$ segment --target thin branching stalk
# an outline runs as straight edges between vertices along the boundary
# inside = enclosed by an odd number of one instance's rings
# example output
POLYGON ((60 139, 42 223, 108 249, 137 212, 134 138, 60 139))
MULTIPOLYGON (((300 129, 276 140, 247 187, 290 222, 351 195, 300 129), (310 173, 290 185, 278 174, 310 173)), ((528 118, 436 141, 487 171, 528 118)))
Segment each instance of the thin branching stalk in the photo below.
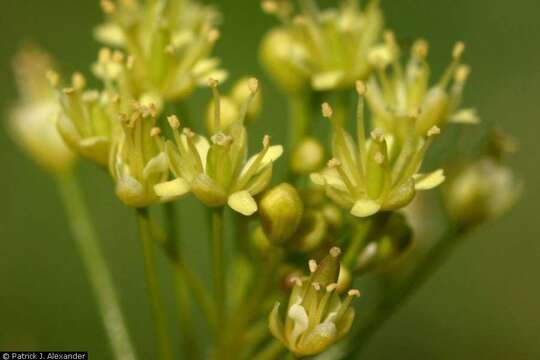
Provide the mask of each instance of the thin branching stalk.
POLYGON ((71 172, 56 177, 66 211, 78 249, 91 284, 115 358, 121 360, 133 360, 137 358, 130 338, 125 320, 123 316, 110 271, 100 248, 97 234, 90 219, 84 200, 76 180, 71 172))
POLYGON ((215 336, 217 357, 219 357, 220 348, 223 346, 222 342, 225 324, 226 296, 226 278, 225 259, 224 236, 224 207, 219 207, 212 210, 211 220, 212 228, 212 236, 211 241, 213 265, 213 279, 216 309, 216 319, 217 317, 215 336))
POLYGON ((401 283, 391 288, 367 321, 355 335, 353 343, 349 345, 351 350, 345 359, 350 360, 355 359, 362 352, 369 341, 376 333, 417 290, 422 287, 425 283, 437 270, 444 262, 458 243, 463 234, 460 228, 451 226, 445 233, 441 239, 425 254, 420 262, 406 279, 402 280, 401 283))
POLYGON ((140 236, 143 243, 143 248, 145 268, 145 273, 152 310, 155 328, 161 356, 163 360, 173 360, 172 344, 167 323, 165 310, 162 298, 160 293, 157 269, 156 265, 155 244, 149 212, 147 208, 139 208, 136 212, 137 216, 140 236))

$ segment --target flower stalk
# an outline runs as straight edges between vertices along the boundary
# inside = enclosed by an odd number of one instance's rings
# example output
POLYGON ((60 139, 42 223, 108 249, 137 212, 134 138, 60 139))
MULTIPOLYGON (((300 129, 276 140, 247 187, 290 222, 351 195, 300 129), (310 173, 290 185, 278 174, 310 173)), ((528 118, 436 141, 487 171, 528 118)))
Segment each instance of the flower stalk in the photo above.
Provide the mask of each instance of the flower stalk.
POLYGON ((78 250, 90 281, 113 352, 115 359, 124 360, 133 360, 138 359, 131 341, 125 319, 122 313, 120 303, 113 282, 111 274, 98 242, 98 237, 89 216, 82 196, 76 180, 71 172, 60 173, 56 178, 61 195, 72 230, 78 250))

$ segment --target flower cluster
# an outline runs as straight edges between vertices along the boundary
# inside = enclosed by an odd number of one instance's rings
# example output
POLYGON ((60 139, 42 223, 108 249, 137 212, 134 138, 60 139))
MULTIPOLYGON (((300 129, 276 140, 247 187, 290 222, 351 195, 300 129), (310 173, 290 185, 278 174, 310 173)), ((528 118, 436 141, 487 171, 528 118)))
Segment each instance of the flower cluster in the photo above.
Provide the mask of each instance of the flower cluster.
POLYGON ((414 127, 417 116, 402 119, 408 132, 404 135, 407 140, 406 144, 400 145, 395 139, 394 134, 386 132, 380 128, 376 128, 371 132, 371 136, 367 140, 365 133, 363 96, 366 92, 366 88, 363 82, 357 82, 357 89, 359 100, 357 119, 357 140, 356 144, 348 133, 344 130, 343 125, 332 119, 333 112, 331 107, 326 103, 322 106, 323 116, 331 120, 334 132, 332 138, 332 146, 334 157, 328 163, 328 167, 324 172, 312 174, 311 178, 314 183, 326 187, 328 195, 340 205, 350 208, 353 215, 359 217, 364 217, 372 215, 381 210, 394 210, 406 206, 413 198, 416 190, 426 190, 437 186, 445 179, 441 169, 429 174, 421 174, 417 172, 421 165, 425 153, 435 135, 439 134, 440 129, 434 125, 424 136, 418 136, 414 127))
POLYGON ((353 87, 356 80, 366 78, 370 71, 369 54, 379 37, 383 27, 383 19, 378 0, 371 0, 363 11, 359 7, 357 1, 343 1, 341 6, 337 9, 320 10, 314 0, 300 0, 300 13, 295 16, 293 4, 287 0, 264 0, 261 5, 267 13, 276 14, 283 24, 270 31, 263 40, 261 51, 261 58, 266 68, 283 89, 294 92, 302 91, 307 88, 323 91, 353 87))
MULTIPOLYGON (((214 334, 212 355, 219 359, 227 349, 240 348, 239 358, 277 359, 284 347, 297 358, 321 354, 351 333, 359 291, 349 287, 365 274, 385 283, 380 305, 394 304, 430 266, 430 252, 418 257, 403 256, 419 240, 432 243, 434 252, 475 226, 501 216, 515 204, 523 186, 502 158, 514 145, 504 136, 491 134, 480 156, 449 161, 425 161, 435 139, 445 135, 449 123, 478 124, 476 110, 462 107, 463 91, 471 69, 463 63, 464 43, 455 43, 450 63, 437 81, 431 81, 427 41, 416 40, 409 51, 398 45, 395 33, 385 30, 379 0, 371 0, 361 8, 356 0, 342 0, 336 8, 319 8, 315 0, 300 0, 297 7, 289 0, 262 0, 262 10, 277 16, 282 22, 264 36, 260 49, 262 64, 279 86, 290 106, 287 170, 279 185, 271 186, 275 162, 284 154, 284 146, 273 144, 269 135, 263 135, 259 150, 249 157, 250 125, 261 112, 263 100, 258 79, 244 76, 219 91, 228 74, 211 54, 219 35, 219 11, 194 0, 101 0, 106 21, 95 29, 95 36, 104 44, 91 68, 98 85, 77 71, 67 80, 56 72, 51 57, 33 48, 22 51, 15 59, 15 72, 20 98, 10 113, 10 129, 15 140, 44 168, 63 178, 77 154, 109 171, 117 198, 127 206, 136 209, 147 256, 152 256, 151 240, 159 240, 187 287, 179 292, 184 326, 190 326, 190 295, 195 295, 214 334), (191 193, 210 213, 214 296, 209 296, 203 282, 184 259, 176 234, 173 202, 191 193), (415 216, 409 205, 414 201, 422 205, 438 201, 449 234, 437 244, 415 226, 415 216), (188 116, 190 95, 198 84, 207 86, 210 102, 188 116), (168 202, 164 209, 167 237, 162 235, 149 207, 168 202), (329 147, 314 125, 322 101, 323 129, 330 127, 329 147), (229 209, 235 222, 235 247, 226 245, 229 209), (416 195, 418 191, 433 189, 444 183, 441 197, 426 199, 416 195), (345 119, 356 110, 354 135, 345 119), (304 276, 300 264, 309 263, 310 276, 304 276), (399 296, 388 300, 386 291, 397 289, 399 296), (230 249, 234 265, 229 268, 225 249, 230 249), (269 312, 269 331, 260 327, 269 312), (351 95, 358 96, 357 104, 349 102, 351 95), (398 258, 404 266, 391 267, 398 258), (288 298, 286 309, 279 305, 288 298), (176 106, 183 108, 174 116, 176 106)), ((149 287, 161 338, 167 332, 158 303, 157 285, 149 287)), ((195 340, 187 340, 186 358, 198 359, 195 340)), ((430 215, 421 217, 422 223, 437 224, 430 215)), ((153 258, 145 259, 148 272, 152 272, 153 258)), ((163 358, 172 358, 172 350, 163 348, 163 358)), ((366 332, 374 327, 369 322, 360 326, 366 332)), ((158 343, 166 348, 167 338, 158 343)))
POLYGON ((189 95, 195 86, 204 85, 209 77, 223 80, 226 76, 226 72, 218 68, 219 60, 209 56, 220 34, 216 27, 220 17, 213 8, 203 6, 194 1, 173 0, 169 1, 146 1, 142 4, 137 0, 104 0, 100 3, 109 20, 96 29, 96 38, 108 45, 122 49, 130 54, 129 75, 139 96, 145 94, 165 100, 176 100, 184 98, 189 95))
POLYGON ((311 273, 309 277, 293 279, 294 287, 291 293, 286 311, 284 322, 279 313, 280 304, 276 303, 269 317, 270 329, 273 335, 287 347, 291 352, 300 357, 318 354, 345 336, 349 331, 352 325, 355 313, 350 306, 353 298, 360 296, 360 292, 355 289, 349 290, 346 297, 343 301, 337 292, 340 268, 338 258, 341 252, 339 248, 333 247, 329 254, 318 265, 315 260, 310 260, 309 267, 311 273))

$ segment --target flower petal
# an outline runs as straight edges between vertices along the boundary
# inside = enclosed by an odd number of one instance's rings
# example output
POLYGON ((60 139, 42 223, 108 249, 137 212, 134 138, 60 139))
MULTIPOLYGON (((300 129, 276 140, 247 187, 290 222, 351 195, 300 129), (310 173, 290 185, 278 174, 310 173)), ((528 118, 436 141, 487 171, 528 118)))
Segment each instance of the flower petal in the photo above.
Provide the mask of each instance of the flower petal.
POLYGON ((415 183, 415 190, 428 190, 436 187, 443 183, 445 179, 444 170, 440 169, 428 174, 417 174, 413 176, 415 183))
POLYGON ((242 215, 249 216, 256 212, 258 208, 256 202, 248 191, 244 190, 240 191, 234 193, 230 195, 227 202, 230 207, 234 210, 242 214, 242 215))
POLYGON ((351 214, 357 217, 367 217, 372 215, 378 212, 381 208, 380 204, 373 200, 366 199, 356 201, 351 210, 351 214))
POLYGON ((182 178, 177 178, 171 181, 159 183, 154 186, 154 190, 157 195, 165 200, 169 200, 175 198, 177 198, 184 195, 190 191, 190 187, 188 183, 182 178))
POLYGON ((290 343, 295 344, 298 337, 306 331, 309 323, 309 319, 306 311, 303 306, 298 304, 293 304, 290 308, 287 315, 290 319, 292 319, 294 324, 292 332, 290 335, 291 339, 288 339, 290 343))
POLYGON ((279 311, 280 303, 276 302, 269 316, 269 328, 273 336, 275 337, 284 344, 287 344, 284 336, 284 327, 282 319, 280 318, 279 311))

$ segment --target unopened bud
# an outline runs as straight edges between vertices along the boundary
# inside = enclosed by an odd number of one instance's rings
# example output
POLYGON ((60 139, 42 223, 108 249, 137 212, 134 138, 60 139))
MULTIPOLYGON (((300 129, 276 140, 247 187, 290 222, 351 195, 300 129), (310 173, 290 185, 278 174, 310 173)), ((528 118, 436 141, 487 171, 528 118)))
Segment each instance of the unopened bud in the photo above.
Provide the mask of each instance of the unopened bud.
POLYGON ((324 148, 317 139, 310 137, 305 137, 295 148, 291 157, 291 167, 294 172, 299 175, 306 175, 319 170, 324 166, 325 154, 324 148))
POLYGON ((267 191, 260 200, 259 211, 263 228, 270 241, 275 244, 282 244, 291 238, 297 230, 302 219, 303 211, 303 204, 296 189, 287 183, 283 183, 267 191))

